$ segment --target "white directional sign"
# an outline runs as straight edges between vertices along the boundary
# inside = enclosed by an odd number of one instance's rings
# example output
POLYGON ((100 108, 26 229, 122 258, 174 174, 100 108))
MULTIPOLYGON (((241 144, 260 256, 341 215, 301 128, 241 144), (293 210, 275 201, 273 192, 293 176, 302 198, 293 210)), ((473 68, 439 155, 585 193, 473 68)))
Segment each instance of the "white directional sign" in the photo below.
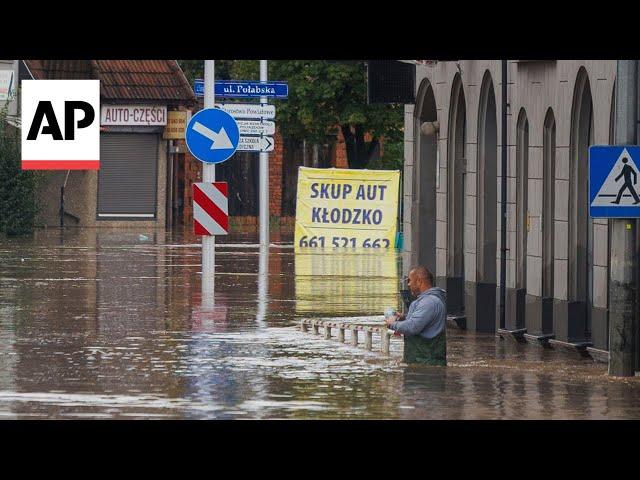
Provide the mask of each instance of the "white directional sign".
POLYGON ((274 105, 245 104, 241 104, 216 104, 216 107, 228 113, 235 118, 254 118, 252 119, 260 118, 271 119, 275 118, 276 110, 274 105))
POLYGON ((273 135, 275 132, 275 123, 271 121, 249 120, 238 120, 237 122, 241 135, 273 135))
POLYGON ((273 151, 274 147, 274 141, 272 137, 245 137, 241 136, 239 142, 238 146, 237 151, 251 151, 266 152, 273 151))

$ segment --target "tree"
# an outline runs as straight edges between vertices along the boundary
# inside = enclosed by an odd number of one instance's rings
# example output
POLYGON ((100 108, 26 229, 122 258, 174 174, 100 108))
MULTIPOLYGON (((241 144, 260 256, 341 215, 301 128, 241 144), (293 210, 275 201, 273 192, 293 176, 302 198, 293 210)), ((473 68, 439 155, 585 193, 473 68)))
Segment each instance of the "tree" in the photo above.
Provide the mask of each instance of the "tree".
MULTIPOLYGON (((335 62, 316 60, 269 60, 269 79, 287 81, 289 85, 289 98, 285 100, 273 100, 277 107, 277 121, 281 131, 289 138, 304 140, 313 144, 333 143, 340 129, 345 139, 349 168, 366 168, 378 150, 382 137, 387 144, 402 142, 403 130, 403 105, 367 105, 367 89, 365 61, 335 62), (370 141, 366 139, 367 134, 371 136, 370 141)), ((216 78, 244 79, 259 79, 259 60, 236 60, 221 64, 216 61, 216 78)), ((195 71, 200 74, 201 70, 195 70, 193 66, 203 65, 203 61, 181 61, 195 64, 180 63, 185 71, 195 71)))
MULTIPOLYGON (((182 69, 189 83, 192 85, 194 80, 204 78, 204 60, 178 60, 178 63, 182 69)), ((233 63, 233 60, 217 60, 215 64, 215 77, 220 80, 231 79, 230 74, 230 68, 233 63)))
POLYGON ((34 228, 36 218, 39 212, 39 205, 37 201, 37 195, 38 183, 41 178, 39 172, 29 171, 22 171, 21 166, 20 141, 19 131, 8 125, 6 121, 6 110, 0 113, 0 178, 4 179, 0 183, 0 231, 8 235, 15 235, 32 233, 34 228))

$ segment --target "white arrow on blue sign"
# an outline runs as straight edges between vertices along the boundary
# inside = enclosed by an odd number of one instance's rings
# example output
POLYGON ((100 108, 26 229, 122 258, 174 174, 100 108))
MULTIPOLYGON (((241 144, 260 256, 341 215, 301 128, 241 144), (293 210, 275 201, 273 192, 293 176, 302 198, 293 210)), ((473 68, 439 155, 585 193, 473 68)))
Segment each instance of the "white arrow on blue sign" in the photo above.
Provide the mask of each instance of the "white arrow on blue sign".
POLYGON ((231 157, 238 147, 240 137, 239 128, 234 118, 222 110, 214 108, 202 110, 193 115, 186 129, 185 139, 190 152, 201 161, 207 163, 220 163, 231 157))

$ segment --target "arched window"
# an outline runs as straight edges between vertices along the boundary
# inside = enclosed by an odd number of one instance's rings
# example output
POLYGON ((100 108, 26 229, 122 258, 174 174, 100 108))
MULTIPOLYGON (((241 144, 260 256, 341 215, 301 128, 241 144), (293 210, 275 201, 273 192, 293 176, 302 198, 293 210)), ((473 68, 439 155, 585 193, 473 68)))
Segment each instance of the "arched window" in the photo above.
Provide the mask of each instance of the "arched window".
POLYGON ((483 81, 480 96, 478 130, 478 157, 477 180, 477 208, 476 215, 477 219, 476 242, 477 264, 477 282, 496 284, 497 215, 497 128, 496 103, 493 84, 490 73, 486 71, 483 81))
POLYGON ((448 280, 447 287, 447 302, 450 313, 461 312, 464 308, 463 296, 464 290, 464 262, 465 184, 466 112, 466 103, 460 75, 456 74, 453 82, 450 107, 448 131, 447 162, 447 273, 448 280))
POLYGON ((592 299, 593 273, 593 226, 588 214, 588 148, 593 142, 593 106, 589 78, 583 66, 578 73, 574 91, 571 121, 569 176, 569 207, 568 284, 568 299, 570 305, 576 305, 576 310, 569 315, 569 341, 582 340, 589 337, 592 299))
POLYGON ((517 125, 516 152, 516 289, 526 289, 526 270, 528 209, 527 198, 529 144, 529 126, 527 116, 523 107, 519 113, 517 125))
MULTIPOLYGON (((437 121, 437 112, 434 91, 429 81, 424 79, 418 91, 415 113, 415 132, 413 174, 413 203, 412 220, 413 224, 412 237, 412 249, 415 254, 413 263, 426 265, 435 272, 436 264, 436 179, 438 174, 437 155, 437 148, 438 132, 435 126, 437 121)), ((436 272, 436 275, 445 276, 446 272, 436 272)))
POLYGON ((470 324, 476 331, 489 332, 494 332, 496 327, 496 293, 497 273, 496 269, 497 227, 497 118, 495 92, 490 72, 486 71, 484 76, 480 93, 478 115, 478 132, 476 186, 476 291, 475 310, 474 315, 467 314, 470 324))
MULTIPOLYGON (((542 253, 542 298, 552 298, 554 295, 554 244, 555 218, 555 166, 556 144, 556 123, 553 111, 550 107, 545 115, 543 134, 543 203, 542 234, 543 238, 542 253)), ((550 333, 550 331, 545 332, 543 328, 543 333, 550 333)))

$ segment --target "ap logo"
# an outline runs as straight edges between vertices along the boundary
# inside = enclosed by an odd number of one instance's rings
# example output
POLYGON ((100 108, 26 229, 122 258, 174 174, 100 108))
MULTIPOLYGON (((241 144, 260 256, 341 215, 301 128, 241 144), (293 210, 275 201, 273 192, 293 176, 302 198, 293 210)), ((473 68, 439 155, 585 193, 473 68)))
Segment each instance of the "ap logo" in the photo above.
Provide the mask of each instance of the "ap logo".
POLYGON ((99 169, 100 137, 99 115, 100 107, 100 93, 99 80, 24 80, 22 84, 22 170, 36 170, 99 169))

